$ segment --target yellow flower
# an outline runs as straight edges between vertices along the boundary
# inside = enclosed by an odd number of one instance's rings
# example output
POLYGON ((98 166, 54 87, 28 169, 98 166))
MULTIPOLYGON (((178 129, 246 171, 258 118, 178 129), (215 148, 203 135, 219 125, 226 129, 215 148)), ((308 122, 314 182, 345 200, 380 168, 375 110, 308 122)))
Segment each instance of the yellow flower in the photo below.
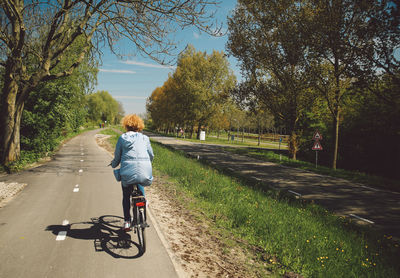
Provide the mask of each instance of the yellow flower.
POLYGON ((308 243, 311 241, 307 240, 305 241, 308 243))
POLYGON ((368 248, 368 245, 366 245, 365 248, 368 248))

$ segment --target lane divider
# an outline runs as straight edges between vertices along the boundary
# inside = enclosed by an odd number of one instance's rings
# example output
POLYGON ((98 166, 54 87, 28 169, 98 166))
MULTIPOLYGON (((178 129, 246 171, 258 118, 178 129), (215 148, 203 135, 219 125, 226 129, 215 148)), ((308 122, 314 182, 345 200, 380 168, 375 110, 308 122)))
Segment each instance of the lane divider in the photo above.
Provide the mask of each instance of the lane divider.
POLYGON ((301 197, 302 195, 301 194, 291 190, 289 190, 287 191, 297 196, 301 197))
POLYGON ((363 218, 354 214, 349 214, 350 216, 362 221, 372 224, 375 224, 373 221, 363 218))
MULTIPOLYGON (((65 240, 67 235, 67 231, 60 231, 57 236, 56 239, 56 241, 61 241, 65 240)), ((62 226, 67 226, 69 225, 69 221, 68 220, 64 220, 62 224, 62 226)))
POLYGON ((79 192, 79 186, 80 185, 76 184, 74 190, 73 188, 73 192, 79 192))

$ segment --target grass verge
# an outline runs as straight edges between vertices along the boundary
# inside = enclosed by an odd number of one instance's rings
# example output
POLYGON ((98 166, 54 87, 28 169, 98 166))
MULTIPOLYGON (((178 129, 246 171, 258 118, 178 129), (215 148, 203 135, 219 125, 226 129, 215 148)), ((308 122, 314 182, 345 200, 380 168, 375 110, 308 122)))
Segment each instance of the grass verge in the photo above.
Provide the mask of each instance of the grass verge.
POLYGON ((336 217, 323 208, 314 204, 293 199, 274 191, 259 190, 256 186, 239 181, 195 160, 188 158, 182 153, 168 149, 157 143, 152 142, 155 155, 154 168, 158 171, 169 176, 182 191, 194 200, 190 205, 196 209, 202 211, 204 215, 215 223, 215 227, 228 232, 247 244, 257 251, 258 259, 265 270, 281 274, 291 271, 307 277, 400 277, 400 267, 397 262, 400 251, 398 243, 394 242, 390 236, 376 234, 354 224, 343 218, 336 217))

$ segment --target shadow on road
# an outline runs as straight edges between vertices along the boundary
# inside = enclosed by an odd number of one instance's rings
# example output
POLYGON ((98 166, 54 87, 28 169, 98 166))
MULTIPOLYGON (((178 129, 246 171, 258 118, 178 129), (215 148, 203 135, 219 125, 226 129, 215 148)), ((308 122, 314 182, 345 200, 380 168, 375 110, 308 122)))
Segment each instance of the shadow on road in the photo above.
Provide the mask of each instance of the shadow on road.
POLYGON ((138 244, 131 239, 131 234, 123 231, 123 218, 118 216, 110 215, 105 215, 97 218, 91 218, 91 221, 73 223, 66 225, 51 225, 46 228, 46 231, 50 231, 57 236, 62 232, 66 232, 66 236, 71 238, 85 240, 93 240, 94 244, 94 248, 97 253, 103 251, 115 258, 120 258, 133 259, 141 257, 143 255, 138 244))

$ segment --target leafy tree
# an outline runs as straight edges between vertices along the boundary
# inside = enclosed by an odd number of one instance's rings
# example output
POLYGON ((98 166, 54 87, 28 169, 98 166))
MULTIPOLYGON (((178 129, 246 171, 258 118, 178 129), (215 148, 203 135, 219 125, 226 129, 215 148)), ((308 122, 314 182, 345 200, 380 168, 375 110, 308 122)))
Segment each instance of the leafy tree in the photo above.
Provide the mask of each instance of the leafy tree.
POLYGON ((4 164, 18 159, 20 152, 20 125, 24 105, 29 96, 41 83, 71 75, 76 68, 96 49, 101 52, 99 48, 107 44, 115 54, 119 54, 115 42, 122 38, 131 42, 137 52, 151 57, 161 62, 165 54, 170 54, 175 47, 172 39, 167 35, 178 29, 193 25, 206 32, 217 34, 219 30, 207 24, 211 16, 206 8, 214 3, 209 1, 197 0, 147 1, 95 0, 62 0, 58 1, 14 0, 5 0, 0 2, 0 63, 4 68, 2 80, 3 84, 1 99, 0 130, 0 162, 4 164), (70 49, 78 39, 82 39, 83 45, 76 54, 62 70, 57 70, 58 66, 70 49))
POLYGON ((178 63, 177 68, 172 77, 178 86, 178 90, 171 92, 179 102, 181 110, 187 110, 191 112, 190 119, 193 124, 197 124, 198 128, 198 138, 199 136, 201 127, 208 124, 214 113, 218 110, 219 106, 227 95, 228 91, 234 84, 235 78, 229 67, 229 63, 225 57, 223 52, 213 51, 212 55, 208 55, 204 52, 197 52, 193 46, 189 45, 184 53, 182 53, 178 59, 178 63))
POLYGON ((88 95, 87 96, 88 119, 95 123, 102 122, 114 123, 115 124, 120 122, 124 113, 121 110, 121 104, 116 101, 107 91, 99 91, 88 95))
POLYGON ((300 13, 297 1, 250 1, 244 0, 239 2, 232 17, 228 19, 229 34, 228 49, 241 63, 242 71, 246 74, 246 80, 239 90, 243 94, 259 101, 272 112, 276 120, 280 120, 290 133, 289 150, 292 158, 295 159, 299 148, 299 136, 301 132, 298 123, 300 119, 311 105, 313 100, 312 91, 309 90, 309 79, 307 57, 307 48, 303 43, 304 39, 300 24, 305 14, 300 13))
POLYGON ((221 106, 228 95, 228 91, 234 84, 235 78, 229 67, 228 61, 222 52, 215 51, 210 55, 204 52, 199 52, 195 50, 193 46, 189 45, 186 50, 179 57, 176 71, 171 75, 161 88, 156 89, 148 100, 147 107, 155 124, 157 122, 159 126, 165 124, 172 127, 176 125, 190 128, 190 135, 196 125, 198 128, 198 135, 199 137, 201 127, 210 125, 213 117, 216 113, 222 109, 221 106))

